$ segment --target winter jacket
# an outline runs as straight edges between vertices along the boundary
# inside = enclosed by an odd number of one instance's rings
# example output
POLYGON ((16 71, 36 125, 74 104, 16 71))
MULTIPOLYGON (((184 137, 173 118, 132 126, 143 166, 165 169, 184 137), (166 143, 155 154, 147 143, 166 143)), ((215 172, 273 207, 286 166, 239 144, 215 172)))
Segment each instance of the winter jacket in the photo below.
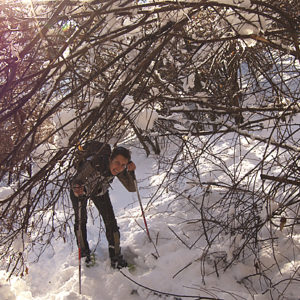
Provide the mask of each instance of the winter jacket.
MULTIPOLYGON (((101 152, 87 158, 80 166, 76 173, 71 182, 72 185, 76 184, 85 185, 85 191, 88 196, 100 196, 105 194, 109 188, 115 176, 112 175, 109 168, 109 157, 108 152, 101 153, 101 152)), ((120 181, 129 192, 135 192, 136 190, 134 179, 134 172, 128 172, 126 169, 119 174, 117 176, 120 181)))

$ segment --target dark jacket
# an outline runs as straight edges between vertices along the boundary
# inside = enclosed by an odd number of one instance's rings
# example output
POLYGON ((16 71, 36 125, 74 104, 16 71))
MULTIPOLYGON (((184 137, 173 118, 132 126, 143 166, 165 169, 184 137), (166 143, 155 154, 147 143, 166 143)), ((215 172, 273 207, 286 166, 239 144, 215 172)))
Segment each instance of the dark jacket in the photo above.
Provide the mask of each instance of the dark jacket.
MULTIPOLYGON (((89 157, 83 162, 75 175, 72 180, 72 185, 76 184, 85 185, 86 194, 89 196, 99 196, 105 194, 109 188, 115 176, 112 175, 109 168, 109 156, 107 153, 99 153, 89 157)), ((135 179, 134 172, 128 172, 126 169, 119 174, 117 176, 120 181, 129 192, 135 192, 136 190, 134 179, 135 179)))

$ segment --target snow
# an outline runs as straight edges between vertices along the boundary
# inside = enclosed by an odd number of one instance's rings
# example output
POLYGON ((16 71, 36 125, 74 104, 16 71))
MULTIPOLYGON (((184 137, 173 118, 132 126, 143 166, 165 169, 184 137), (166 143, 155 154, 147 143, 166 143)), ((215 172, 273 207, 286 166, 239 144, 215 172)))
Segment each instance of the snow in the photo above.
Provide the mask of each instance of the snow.
POLYGON ((131 110, 133 107, 135 103, 134 104, 134 100, 132 96, 128 95, 126 95, 122 102, 122 106, 127 110, 131 110))
POLYGON ((154 110, 147 108, 145 108, 138 114, 135 120, 136 125, 141 129, 144 130, 149 130, 153 128, 154 124, 154 123, 158 118, 158 113, 154 110))
POLYGON ((55 144, 59 147, 67 147, 69 143, 69 136, 72 132, 74 128, 76 116, 76 112, 73 108, 68 110, 64 110, 59 113, 53 118, 53 122, 56 126, 57 129, 60 129, 57 134, 55 138, 55 144))
POLYGON ((251 1, 249 0, 217 0, 216 2, 228 5, 236 5, 241 7, 250 8, 251 6, 251 1))
MULTIPOLYGON (((132 273, 125 269, 119 272, 110 268, 107 250, 107 242, 96 210, 92 204, 91 210, 96 219, 89 217, 88 224, 88 237, 90 245, 97 255, 97 265, 92 268, 82 267, 82 296, 78 291, 78 261, 74 235, 69 236, 65 243, 60 239, 54 239, 52 246, 45 251, 38 262, 34 262, 35 258, 34 253, 28 253, 28 274, 13 276, 7 281, 8 272, 0 268, 0 299, 7 300, 50 300, 137 299, 173 299, 205 297, 214 297, 224 299, 245 299, 266 300, 271 298, 266 289, 266 285, 255 282, 246 288, 245 279, 251 274, 257 274, 253 256, 237 261, 224 272, 221 268, 217 277, 214 264, 218 260, 220 264, 230 261, 234 256, 234 252, 244 243, 242 234, 223 232, 212 248, 212 252, 204 259, 207 244, 204 238, 197 240, 203 233, 203 226, 196 211, 188 208, 191 204, 185 199, 192 199, 196 204, 204 191, 198 177, 184 178, 179 190, 183 190, 182 198, 175 200, 175 195, 170 191, 163 192, 157 197, 158 201, 149 200, 156 191, 156 187, 163 183, 168 175, 168 171, 157 172, 157 163, 154 157, 146 157, 143 152, 133 149, 133 159, 137 166, 137 175, 139 187, 153 244, 148 240, 136 193, 128 193, 116 179, 110 193, 120 229, 123 254, 130 249, 139 256, 135 259, 137 268, 132 273), (142 288, 138 284, 148 287, 149 289, 142 288), (160 292, 153 293, 149 288, 160 292), (167 297, 167 293, 174 295, 167 297)), ((289 238, 289 229, 273 230, 271 224, 267 224, 260 233, 263 240, 265 232, 272 232, 272 238, 277 241, 271 246, 266 241, 257 258, 264 265, 267 278, 271 278, 272 284, 276 284, 279 291, 285 291, 287 299, 299 299, 300 289, 296 284, 300 266, 300 254, 294 251, 300 247, 300 234, 294 229, 293 240, 289 238)), ((257 165, 265 154, 264 162, 276 158, 267 153, 265 146, 257 147, 252 151, 251 146, 262 138, 238 129, 236 131, 249 139, 241 138, 241 150, 232 143, 220 139, 220 143, 214 147, 215 152, 220 154, 219 163, 224 163, 229 171, 235 171, 240 178, 257 165), (243 162, 237 157, 236 152, 240 151, 245 154, 246 149, 250 150, 243 162)), ((55 126, 59 130, 54 140, 55 145, 45 144, 35 149, 34 172, 46 164, 57 148, 68 146, 69 137, 75 128, 76 110, 62 110, 53 120, 55 126)), ((137 104, 132 95, 127 95, 122 102, 125 111, 130 113, 136 126, 143 130, 152 130, 159 116, 156 111, 141 101, 137 104)), ((254 14, 243 12, 244 22, 228 8, 227 20, 239 35, 258 35, 266 30, 267 20, 254 14)), ((215 161, 215 170, 211 176, 211 161, 201 161, 198 166, 202 181, 213 181, 227 184, 228 178, 215 161)), ((121 21, 123 26, 130 26, 136 24, 133 18, 118 19, 112 11, 106 15, 106 25, 101 34, 119 27, 121 21)), ((188 110, 186 105, 172 107, 170 116, 164 119, 180 122, 173 127, 186 132, 183 116, 179 110, 188 110)), ((257 215, 263 220, 267 220, 271 214, 280 208, 280 203, 270 198, 257 215)), ((171 13, 159 13, 164 23, 171 21, 177 22, 187 17, 184 9, 171 13)), ((15 251, 24 252, 31 238, 23 235, 16 238, 12 246, 15 251)), ((218 0, 217 2, 242 8, 251 8, 251 0, 218 0)), ((194 88, 195 74, 191 73, 186 78, 181 78, 185 93, 194 88)), ((227 209, 227 218, 232 219, 232 229, 238 220, 234 219, 237 208, 233 201, 227 209)), ((220 189, 210 190, 206 189, 212 206, 221 193, 220 189)), ((6 198, 13 193, 13 188, 0 186, 0 201, 6 198)), ((240 43, 245 47, 254 47, 258 41, 250 38, 244 38, 240 43)), ((90 108, 98 107, 102 100, 96 97, 90 108)), ((194 57, 195 61, 207 53, 199 50, 194 57)), ((134 50, 128 55, 128 59, 134 59, 139 50, 134 50)), ((71 50, 67 48, 62 54, 62 58, 68 58, 71 50)), ((120 2, 115 1, 111 6, 111 10, 118 9, 120 2)), ((207 99, 206 93, 197 93, 204 103, 207 99)), ((153 96, 158 95, 160 91, 155 87, 151 91, 153 96)), ((299 148, 293 147, 287 142, 286 147, 299 152, 299 148)), ((19 49, 14 46, 11 50, 17 57, 19 49)), ((76 51, 84 49, 87 45, 83 43, 76 51)), ((155 70, 157 77, 163 82, 160 73, 155 70)), ((169 172, 177 176, 176 167, 169 172)), ((282 103, 287 105, 288 99, 282 98, 282 103)), ((167 149, 171 161, 174 155, 167 149)), ((190 142, 191 136, 186 136, 186 141, 190 142)), ((276 144, 275 139, 271 138, 271 144, 276 144)), ((170 90, 176 90, 169 84, 170 90)), ((58 206, 57 215, 61 213, 58 206)), ((299 67, 299 61, 294 63, 299 67)), ((135 28, 131 33, 136 33, 135 28)), ((287 80, 291 78, 285 75, 287 80)))
POLYGON ((0 201, 5 199, 9 197, 9 196, 13 194, 14 191, 13 190, 11 187, 0 187, 0 201))
MULTIPOLYGON (((225 272, 219 270, 219 277, 214 272, 214 261, 230 260, 236 248, 242 241, 242 236, 238 234, 234 236, 225 233, 216 246, 211 250, 216 251, 203 261, 206 245, 205 241, 200 241, 195 247, 190 247, 190 242, 196 240, 202 229, 201 223, 190 224, 184 221, 198 218, 190 210, 182 209, 189 204, 183 201, 175 201, 172 193, 161 194, 159 204, 151 206, 146 210, 147 202, 156 187, 163 181, 166 174, 162 173, 157 174, 155 156, 146 157, 144 153, 139 150, 132 149, 132 156, 137 166, 136 174, 140 193, 143 200, 147 222, 154 245, 148 240, 136 193, 125 192, 124 187, 115 179, 110 194, 121 232, 121 243, 124 254, 129 248, 139 256, 135 260, 137 265, 136 270, 131 273, 126 269, 122 270, 123 274, 110 268, 106 239, 103 231, 99 225, 99 217, 94 222, 90 216, 88 222, 88 237, 91 249, 95 249, 97 260, 96 266, 89 268, 83 266, 82 273, 82 295, 79 294, 78 279, 78 266, 77 249, 74 242, 74 235, 64 243, 59 239, 53 242, 53 247, 49 247, 37 263, 32 263, 33 255, 28 266, 28 274, 21 278, 14 276, 7 281, 7 274, 4 270, 0 271, 0 299, 7 300, 66 300, 98 300, 164 299, 178 299, 182 296, 204 297, 214 297, 222 299, 270 299, 267 294, 252 291, 251 293, 239 283, 244 278, 255 272, 252 260, 237 262, 225 272), (136 283, 160 292, 178 296, 167 297, 163 294, 159 295, 139 286, 136 283), (185 233, 188 237, 178 240, 174 234, 185 233)), ((279 281, 282 275, 288 278, 292 272, 296 273, 299 268, 300 255, 294 255, 294 260, 285 259, 293 247, 289 248, 290 242, 287 238, 285 231, 276 233, 279 240, 277 248, 277 260, 282 266, 281 271, 274 272, 273 278, 279 281)), ((267 266, 271 267, 274 262, 273 253, 267 246, 261 253, 260 260, 267 266)), ((292 283, 289 288, 290 299, 297 299, 300 291, 296 284, 292 283)), ((3 186, 0 190, 1 197, 11 191, 3 186)), ((197 184, 188 187, 186 191, 197 190, 197 184)), ((21 242, 17 239, 16 244, 22 252, 23 246, 21 242)), ((218 192, 211 192, 211 202, 216 197, 218 192)), ((230 206, 228 216, 233 215, 234 207, 230 206)), ((93 215, 98 216, 96 209, 92 206, 93 215)), ((271 210, 277 209, 272 201, 271 210)), ((185 185, 194 179, 184 182, 185 185)), ((297 242, 300 243, 300 235, 297 242)))
POLYGON ((194 88, 195 78, 195 74, 190 74, 188 77, 183 80, 183 87, 185 92, 187 92, 191 89, 194 88))
POLYGON ((122 100, 122 105, 126 111, 130 112, 136 126, 143 130, 151 130, 153 127, 156 120, 157 122, 158 117, 158 113, 154 110, 151 108, 146 107, 141 109, 137 105, 134 100, 132 96, 128 95, 122 100))

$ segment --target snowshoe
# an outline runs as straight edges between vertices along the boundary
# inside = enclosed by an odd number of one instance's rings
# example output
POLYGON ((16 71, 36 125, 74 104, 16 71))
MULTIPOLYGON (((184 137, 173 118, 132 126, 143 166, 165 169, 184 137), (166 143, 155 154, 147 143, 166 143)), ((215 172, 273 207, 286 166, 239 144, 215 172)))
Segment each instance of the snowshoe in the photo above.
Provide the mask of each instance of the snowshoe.
POLYGON ((133 274, 142 274, 147 271, 149 270, 149 266, 146 265, 145 262, 144 258, 142 257, 128 246, 122 248, 122 253, 124 257, 127 262, 128 271, 133 274))
POLYGON ((130 273, 134 273, 136 269, 136 265, 132 263, 128 263, 128 265, 127 266, 130 273))

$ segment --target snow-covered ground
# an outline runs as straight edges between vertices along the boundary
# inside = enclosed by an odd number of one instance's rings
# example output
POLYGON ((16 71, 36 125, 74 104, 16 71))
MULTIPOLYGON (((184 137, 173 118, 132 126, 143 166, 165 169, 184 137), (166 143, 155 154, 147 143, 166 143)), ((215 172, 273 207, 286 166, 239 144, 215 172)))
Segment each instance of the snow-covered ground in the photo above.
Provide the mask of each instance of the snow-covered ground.
MULTIPOLYGON (((196 241, 202 229, 201 222, 186 222, 186 220, 197 220, 198 216, 194 216, 194 210, 188 209, 188 203, 184 201, 174 201, 174 195, 166 193, 162 196, 158 203, 145 212, 153 243, 150 243, 146 234, 136 193, 129 193, 115 180, 110 194, 120 227, 122 248, 125 256, 134 251, 136 266, 135 270, 122 269, 122 273, 110 268, 105 235, 99 224, 99 218, 93 223, 89 217, 88 230, 88 237, 91 248, 96 250, 97 262, 94 267, 88 268, 84 265, 82 271, 82 295, 79 294, 77 247, 69 241, 63 243, 61 239, 54 242, 43 255, 38 263, 29 264, 28 275, 22 278, 13 276, 8 282, 5 271, 0 272, 0 300, 29 300, 33 299, 46 300, 100 300, 181 299, 253 299, 257 300, 272 299, 266 294, 262 295, 246 289, 239 281, 246 276, 255 272, 252 260, 238 262, 224 272, 220 270, 217 277, 214 266, 214 259, 226 259, 226 240, 219 244, 220 252, 203 260, 202 255, 206 246, 203 242, 192 247, 174 235, 179 231, 188 235, 188 241, 196 241)), ((139 183, 139 189, 145 205, 152 191, 149 182, 159 183, 161 179, 159 174, 155 175, 156 163, 154 158, 146 157, 144 153, 135 151, 133 157, 137 167, 137 176, 139 183)), ((293 283, 287 287, 287 299, 299 299, 300 289, 293 283)), ((294 266, 288 265, 280 272, 298 272, 300 255, 295 253, 294 266)), ((289 247, 285 242, 284 232, 279 232, 278 239, 280 239, 287 255, 289 247)), ((266 265, 272 262, 272 253, 266 253, 261 259, 266 265)), ((93 210, 95 216, 97 211, 93 210)))

